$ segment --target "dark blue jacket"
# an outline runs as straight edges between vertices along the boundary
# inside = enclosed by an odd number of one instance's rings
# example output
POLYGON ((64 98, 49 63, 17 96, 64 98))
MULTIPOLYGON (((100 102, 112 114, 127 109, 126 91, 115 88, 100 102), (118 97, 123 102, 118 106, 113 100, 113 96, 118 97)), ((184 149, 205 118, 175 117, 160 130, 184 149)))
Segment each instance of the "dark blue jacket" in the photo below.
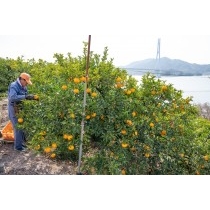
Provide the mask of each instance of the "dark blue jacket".
POLYGON ((25 87, 21 86, 19 79, 15 80, 17 81, 11 83, 8 89, 8 110, 9 114, 8 112, 10 118, 15 116, 15 112, 14 107, 19 102, 25 99, 27 94, 28 94, 28 92, 27 87, 25 87))

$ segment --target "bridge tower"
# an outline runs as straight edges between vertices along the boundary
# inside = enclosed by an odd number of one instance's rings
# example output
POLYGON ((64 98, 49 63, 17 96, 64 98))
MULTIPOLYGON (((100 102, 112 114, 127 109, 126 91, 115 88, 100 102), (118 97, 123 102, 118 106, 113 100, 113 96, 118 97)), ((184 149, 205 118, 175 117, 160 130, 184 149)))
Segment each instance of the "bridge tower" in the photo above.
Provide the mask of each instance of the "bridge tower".
POLYGON ((161 40, 162 39, 158 38, 157 51, 156 57, 155 70, 157 72, 157 76, 159 79, 160 75, 160 48, 161 40))

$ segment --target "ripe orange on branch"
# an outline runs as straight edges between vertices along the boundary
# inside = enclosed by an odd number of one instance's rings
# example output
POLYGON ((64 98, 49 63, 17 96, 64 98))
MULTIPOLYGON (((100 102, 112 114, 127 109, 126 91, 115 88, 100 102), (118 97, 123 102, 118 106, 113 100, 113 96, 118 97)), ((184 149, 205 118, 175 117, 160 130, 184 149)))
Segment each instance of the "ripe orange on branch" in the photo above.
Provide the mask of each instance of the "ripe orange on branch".
POLYGON ((91 89, 89 88, 87 88, 86 91, 87 93, 91 93, 91 89))
POLYGON ((74 83, 78 84, 79 82, 80 84, 80 79, 78 78, 74 78, 74 83))
POLYGON ((39 96, 38 95, 34 95, 34 99, 37 100, 39 100, 39 96))
POLYGON ((18 118, 18 123, 23 123, 23 118, 18 118))
POLYGON ((62 90, 67 90, 68 86, 67 88, 67 85, 63 85, 62 88, 62 90))
POLYGON ((129 145, 127 143, 123 143, 121 144, 122 148, 127 148, 129 145))
POLYGON ((73 146, 75 145, 70 145, 68 148, 69 151, 73 151, 75 147, 73 146))
POLYGON ((206 155, 203 157, 205 161, 208 161, 209 160, 209 156, 207 155, 206 155))
POLYGON ((123 80, 119 77, 117 77, 116 80, 116 82, 121 82, 123 80))
POLYGON ((80 93, 79 92, 79 89, 75 89, 72 91, 76 94, 80 93))

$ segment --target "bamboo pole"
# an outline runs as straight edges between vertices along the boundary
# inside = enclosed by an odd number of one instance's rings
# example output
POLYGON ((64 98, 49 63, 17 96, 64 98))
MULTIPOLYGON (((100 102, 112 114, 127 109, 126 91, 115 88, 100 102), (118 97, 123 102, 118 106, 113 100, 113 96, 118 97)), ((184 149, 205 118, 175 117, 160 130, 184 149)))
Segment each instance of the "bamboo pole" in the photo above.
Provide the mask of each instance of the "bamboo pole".
POLYGON ((86 79, 84 85, 84 95, 83 106, 83 110, 81 126, 81 133, 80 144, 79 153, 78 168, 77 175, 82 175, 81 171, 81 167, 82 151, 83 142, 84 132, 85 123, 86 109, 86 105, 87 91, 86 93, 88 80, 89 73, 89 69, 90 55, 91 36, 92 35, 89 35, 88 44, 88 49, 86 63, 86 79))

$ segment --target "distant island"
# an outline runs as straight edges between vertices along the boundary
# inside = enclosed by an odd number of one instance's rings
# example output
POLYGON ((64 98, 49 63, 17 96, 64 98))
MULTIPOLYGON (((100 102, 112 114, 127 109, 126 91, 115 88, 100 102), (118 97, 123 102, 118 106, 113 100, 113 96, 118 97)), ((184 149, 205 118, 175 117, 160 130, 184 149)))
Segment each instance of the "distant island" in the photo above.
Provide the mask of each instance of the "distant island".
POLYGON ((210 64, 201 65, 201 64, 190 63, 177 59, 172 59, 165 57, 161 58, 159 59, 161 60, 151 59, 147 59, 139 61, 133 62, 128 65, 119 68, 121 68, 126 69, 128 73, 132 75, 141 75, 147 72, 162 76, 193 76, 210 75, 210 64))

